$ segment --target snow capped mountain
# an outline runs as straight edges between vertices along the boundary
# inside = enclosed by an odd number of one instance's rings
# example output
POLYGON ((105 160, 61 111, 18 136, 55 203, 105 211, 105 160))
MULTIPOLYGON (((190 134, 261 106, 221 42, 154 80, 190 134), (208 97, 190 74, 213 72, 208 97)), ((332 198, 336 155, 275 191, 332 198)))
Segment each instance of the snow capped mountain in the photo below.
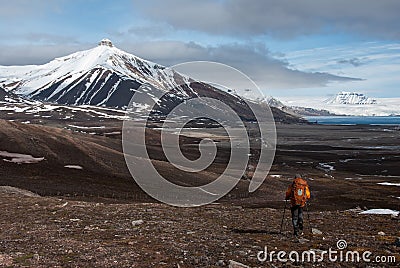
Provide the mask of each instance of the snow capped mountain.
POLYGON ((365 95, 361 93, 351 92, 346 92, 344 91, 339 93, 335 96, 331 98, 326 100, 325 103, 330 104, 355 104, 359 105, 372 104, 377 104, 377 100, 370 98, 365 95))
MULTIPOLYGON (((171 69, 149 61, 145 60, 116 48, 109 39, 102 39, 97 47, 58 58, 42 65, 14 66, 0 66, 0 86, 5 89, 5 93, 35 101, 77 106, 81 105, 102 106, 112 108, 125 109, 128 105, 130 100, 141 85, 148 83, 152 86, 142 90, 142 94, 154 99, 155 90, 168 92, 158 101, 153 113, 159 115, 166 115, 179 104, 191 98, 206 97, 222 100, 234 110, 243 120, 254 120, 254 114, 241 96, 221 90, 209 84, 192 79, 171 69)), ((299 118, 272 107, 276 122, 299 122, 299 118)), ((195 108, 201 112, 204 107, 200 105, 195 108)), ((212 108, 218 110, 218 106, 212 108)))
POLYGON ((267 97, 266 97, 264 101, 269 105, 269 106, 274 107, 281 109, 286 106, 281 102, 281 101, 271 96, 267 97))
POLYGON ((82 105, 82 104, 118 107, 125 107, 139 86, 146 82, 157 88, 166 90, 176 88, 176 96, 183 98, 197 93, 190 87, 190 83, 194 81, 172 70, 125 52, 113 46, 110 40, 103 39, 96 48, 74 53, 64 57, 57 58, 46 64, 42 65, 20 66, 0 66, 0 84, 8 91, 34 99, 65 104, 82 105))
POLYGON ((349 94, 342 94, 340 93, 336 96, 347 96, 350 98, 340 99, 344 102, 332 102, 336 97, 328 99, 325 97, 284 97, 280 98, 283 104, 292 108, 303 115, 317 115, 318 111, 321 112, 320 115, 329 115, 329 113, 337 115, 362 116, 400 116, 400 98, 378 98, 374 99, 368 98, 366 99, 361 96, 356 96, 349 94), (314 109, 311 114, 307 113, 307 109, 314 109))
MULTIPOLYGON (((16 66, 0 66, 0 85, 8 92, 32 100, 68 105, 82 105, 103 106, 113 108, 123 109, 127 107, 132 97, 142 84, 149 83, 151 87, 143 89, 141 93, 153 99, 156 91, 165 91, 164 96, 160 99, 152 112, 157 115, 166 115, 179 104, 190 98, 207 97, 222 100, 234 110, 243 120, 254 120, 254 115, 244 100, 239 97, 220 90, 206 83, 194 80, 171 69, 127 53, 113 46, 110 40, 105 39, 100 41, 97 47, 58 58, 42 65, 16 66)), ((278 120, 286 121, 285 116, 279 116, 278 120)), ((200 105, 194 109, 201 111, 204 107, 200 105)), ((218 106, 213 108, 218 110, 218 106)))

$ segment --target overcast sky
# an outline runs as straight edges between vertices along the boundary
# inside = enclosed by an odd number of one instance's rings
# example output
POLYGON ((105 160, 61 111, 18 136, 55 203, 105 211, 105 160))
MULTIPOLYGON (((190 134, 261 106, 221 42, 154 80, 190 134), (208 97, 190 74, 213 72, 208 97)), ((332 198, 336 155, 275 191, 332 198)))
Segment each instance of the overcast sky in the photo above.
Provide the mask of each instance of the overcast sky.
POLYGON ((149 0, 143 1, 123 0, 119 1, 99 0, 22 0, 0 1, 0 65, 43 64, 54 58, 95 46, 100 39, 107 37, 119 48, 146 59, 168 66, 186 61, 205 60, 215 61, 230 65, 245 73, 257 83, 267 95, 280 96, 312 95, 323 96, 345 90, 363 92, 374 97, 400 97, 400 1, 396 0, 317 0, 281 0, 277 1, 269 0, 252 1, 242 0, 201 0, 149 0))

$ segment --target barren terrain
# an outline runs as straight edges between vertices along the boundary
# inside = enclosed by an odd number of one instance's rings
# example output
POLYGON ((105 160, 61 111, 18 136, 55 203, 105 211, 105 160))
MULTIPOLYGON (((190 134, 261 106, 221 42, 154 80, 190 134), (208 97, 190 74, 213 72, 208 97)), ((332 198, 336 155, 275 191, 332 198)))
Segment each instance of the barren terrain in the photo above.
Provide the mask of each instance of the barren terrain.
MULTIPOLYGON (((244 178, 232 192, 215 204, 199 208, 176 208, 161 204, 150 198, 137 186, 127 170, 121 147, 121 122, 119 118, 95 115, 91 112, 61 108, 47 112, 51 114, 1 112, 0 129, 0 186, 0 199, 2 210, 0 217, 0 265, 14 267, 93 267, 227 267, 231 259, 255 267, 281 267, 280 263, 260 263, 255 254, 265 246, 277 250, 326 250, 330 247, 335 248, 339 239, 346 240, 350 250, 371 251, 375 254, 396 256, 399 262, 399 247, 393 243, 400 236, 398 219, 389 215, 359 215, 361 211, 376 208, 400 210, 400 193, 398 185, 400 177, 399 156, 399 128, 395 126, 330 126, 277 124, 278 143, 276 157, 270 173, 262 186, 254 193, 248 194, 249 179, 244 178), (302 173, 308 180, 312 193, 304 238, 299 240, 292 237, 288 212, 284 224, 284 234, 278 234, 284 205, 283 198, 285 190, 295 173, 302 173), (22 163, 13 158, 13 154, 21 154, 30 159, 43 159, 33 163, 22 163), (322 230, 322 235, 311 235, 309 226, 322 230)), ((206 170, 195 174, 180 171, 168 163, 160 149, 158 128, 148 128, 147 133, 148 152, 156 169, 171 181, 183 185, 202 185, 215 179, 225 167, 229 149, 220 129, 187 129, 181 140, 183 153, 190 158, 198 157, 197 145, 202 137, 212 137, 219 142, 216 162, 206 170)), ((101 110, 102 113, 124 116, 116 111, 101 110)), ((354 266, 342 263, 336 264, 331 263, 329 267, 354 266)), ((292 266, 304 266, 293 262, 292 266)))

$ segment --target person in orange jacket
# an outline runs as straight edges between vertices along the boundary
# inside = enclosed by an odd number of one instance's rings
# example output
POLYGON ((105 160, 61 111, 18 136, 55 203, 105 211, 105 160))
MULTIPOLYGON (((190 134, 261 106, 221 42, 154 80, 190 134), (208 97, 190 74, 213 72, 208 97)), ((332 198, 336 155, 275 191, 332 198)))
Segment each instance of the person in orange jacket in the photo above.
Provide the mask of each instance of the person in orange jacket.
POLYGON ((294 231, 294 236, 303 235, 303 209, 306 204, 307 200, 310 199, 310 192, 307 181, 301 178, 302 175, 296 174, 292 183, 288 188, 286 192, 286 196, 285 201, 290 199, 291 203, 291 210, 292 220, 294 231))

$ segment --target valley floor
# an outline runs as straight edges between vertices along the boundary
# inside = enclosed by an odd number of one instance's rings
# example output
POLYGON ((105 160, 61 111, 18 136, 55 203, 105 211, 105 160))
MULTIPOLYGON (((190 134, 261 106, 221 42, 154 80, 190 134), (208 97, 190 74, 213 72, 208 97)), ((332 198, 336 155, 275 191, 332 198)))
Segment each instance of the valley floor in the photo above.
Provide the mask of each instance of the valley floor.
POLYGON ((176 208, 159 204, 142 203, 138 204, 113 204, 101 202, 86 202, 44 197, 30 197, 15 193, 4 193, 0 194, 0 205, 2 209, 0 216, 0 267, 7 267, 227 267, 231 260, 254 267, 364 267, 368 263, 338 262, 330 262, 326 255, 323 262, 278 262, 275 255, 273 263, 269 261, 262 262, 257 259, 257 254, 267 247, 267 252, 283 250, 302 252, 315 252, 317 257, 325 250, 337 250, 337 241, 346 240, 347 248, 341 251, 372 252, 371 260, 378 256, 383 256, 388 259, 396 257, 396 263, 370 263, 370 267, 385 267, 398 265, 400 259, 399 248, 394 245, 396 237, 400 236, 399 228, 400 218, 387 215, 360 215, 359 210, 320 212, 311 210, 305 222, 305 235, 299 240, 292 236, 288 213, 284 221, 283 235, 279 233, 282 209, 260 208, 255 209, 229 205, 215 204, 198 208, 176 208), (322 234, 310 234, 310 227, 320 230, 322 234))
MULTIPOLYGON (((256 254, 266 246, 272 250, 291 250, 320 252, 335 247, 338 240, 347 240, 348 250, 372 251, 374 255, 395 256, 400 262, 399 247, 394 245, 396 237, 400 237, 399 219, 388 215, 362 215, 358 213, 370 209, 389 209, 400 211, 399 181, 400 177, 399 154, 400 135, 398 127, 291 125, 277 124, 278 143, 275 160, 270 173, 261 187, 254 193, 248 194, 249 180, 242 180, 232 192, 215 204, 199 208, 182 209, 159 204, 150 199, 134 182, 126 167, 121 146, 121 113, 116 111, 75 109, 61 108, 32 113, 2 111, 0 123, 0 249, 0 266, 11 267, 228 267, 230 260, 256 267, 278 267, 285 266, 355 267, 354 263, 299 263, 259 262, 256 254), (292 237, 288 212, 284 224, 284 234, 279 234, 285 190, 297 172, 308 178, 312 194, 310 205, 309 222, 306 214, 306 233, 300 241, 292 237), (310 225, 322 231, 321 235, 310 234, 310 225)), ((160 150, 158 129, 149 129, 149 153, 156 168, 174 182, 186 186, 204 184, 214 179, 224 167, 229 148, 224 138, 220 138, 216 162, 207 171, 194 174, 179 172, 166 162, 160 150)), ((201 137, 221 137, 218 129, 189 129, 182 139, 184 154, 195 159, 198 155, 197 145, 201 137)), ((390 264, 373 263, 372 266, 385 267, 390 264)))

